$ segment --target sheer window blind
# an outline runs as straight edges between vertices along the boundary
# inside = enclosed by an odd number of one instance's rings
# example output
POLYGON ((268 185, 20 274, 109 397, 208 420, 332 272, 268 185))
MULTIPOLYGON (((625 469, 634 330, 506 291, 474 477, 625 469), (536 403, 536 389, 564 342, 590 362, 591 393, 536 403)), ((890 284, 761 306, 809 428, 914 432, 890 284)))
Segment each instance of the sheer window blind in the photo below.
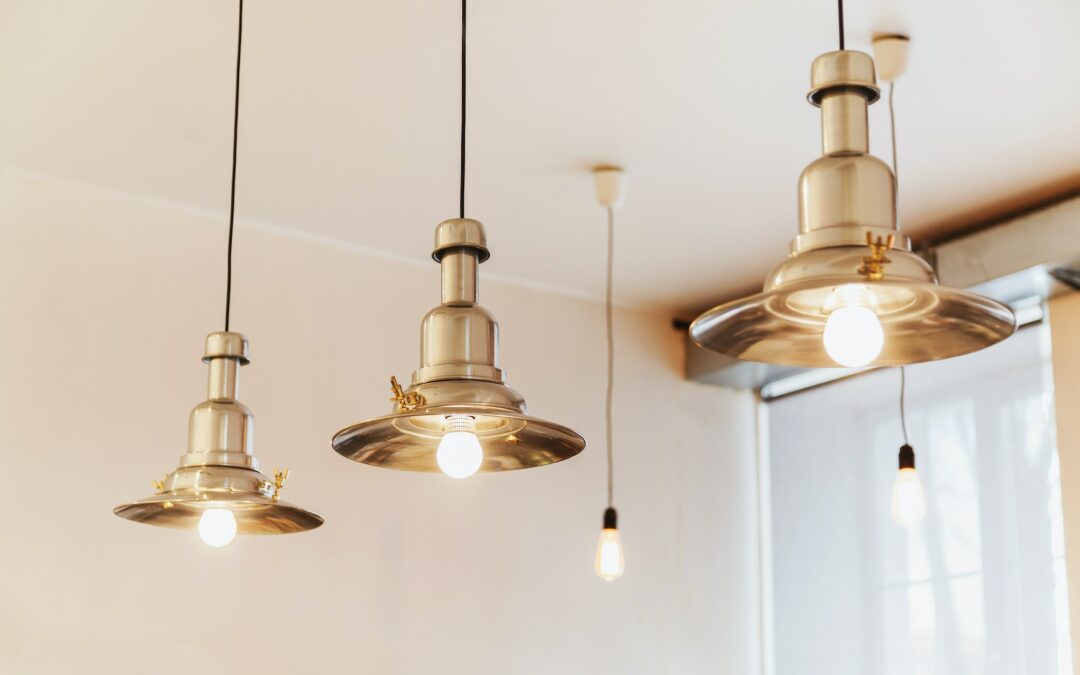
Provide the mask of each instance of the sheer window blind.
POLYGON ((919 529, 909 532, 890 521, 889 506, 901 436, 898 411, 899 372, 894 370, 877 371, 768 404, 772 558, 773 636, 776 675, 1072 675, 1068 624, 1060 486, 1055 442, 1048 328, 1036 325, 997 346, 969 356, 908 368, 908 426, 927 500, 927 517, 919 529))

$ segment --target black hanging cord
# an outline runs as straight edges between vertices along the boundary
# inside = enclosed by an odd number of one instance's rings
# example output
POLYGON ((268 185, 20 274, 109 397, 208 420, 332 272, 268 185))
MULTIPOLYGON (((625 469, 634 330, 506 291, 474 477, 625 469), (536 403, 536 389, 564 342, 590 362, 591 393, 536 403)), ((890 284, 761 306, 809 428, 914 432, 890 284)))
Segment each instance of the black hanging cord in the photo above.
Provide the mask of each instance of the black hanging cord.
POLYGON ((613 508, 613 427, 612 410, 613 404, 614 370, 613 305, 612 295, 613 277, 614 217, 614 209, 611 205, 607 207, 608 223, 607 269, 605 307, 607 346, 607 381, 605 414, 607 453, 607 481, 608 507, 613 508))
POLYGON ((242 34, 243 24, 243 0, 239 0, 236 67, 234 95, 233 136, 229 218, 227 257, 227 274, 225 316, 225 331, 229 331, 230 321, 233 250, 237 162, 238 129, 242 34))
POLYGON ((839 34, 839 48, 841 51, 845 50, 845 34, 844 23, 843 0, 838 0, 838 12, 839 34))
POLYGON ((460 129, 460 167, 459 190, 459 218, 465 218, 465 187, 466 165, 466 36, 467 0, 461 0, 461 9, 462 13, 461 24, 461 106, 460 129))

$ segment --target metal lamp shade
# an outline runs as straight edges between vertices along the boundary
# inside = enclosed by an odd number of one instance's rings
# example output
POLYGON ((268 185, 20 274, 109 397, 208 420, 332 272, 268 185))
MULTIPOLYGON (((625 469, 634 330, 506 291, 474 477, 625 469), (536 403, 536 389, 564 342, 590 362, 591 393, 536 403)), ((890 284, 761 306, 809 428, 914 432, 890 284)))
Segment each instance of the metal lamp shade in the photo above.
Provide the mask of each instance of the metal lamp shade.
POLYGON ((568 459, 585 448, 585 440, 571 429, 527 415, 524 397, 507 385, 504 372, 498 367, 498 326, 492 314, 477 304, 477 266, 489 257, 481 223, 470 219, 452 219, 438 225, 433 256, 442 269, 442 304, 427 314, 421 328, 421 367, 414 373, 410 387, 402 388, 393 377, 391 383, 395 406, 393 414, 361 422, 339 431, 332 440, 333 449, 346 458, 374 466, 410 471, 437 472, 436 451, 444 435, 447 418, 458 416, 471 417, 485 457, 478 472, 496 472, 537 467, 568 459))
POLYGON ((853 283, 865 288, 886 336, 881 352, 868 366, 895 366, 932 361, 973 352, 1005 339, 1015 331, 1014 315, 1008 307, 978 294, 938 286, 928 265, 914 254, 891 252, 892 266, 888 278, 873 282, 842 270, 856 270, 867 250, 850 247, 837 247, 790 259, 783 266, 808 263, 807 257, 821 259, 807 271, 806 278, 778 284, 770 283, 782 273, 772 275, 766 291, 713 308, 696 319, 690 329, 693 339, 701 346, 742 360, 805 367, 837 367, 824 348, 822 338, 828 315, 828 299, 837 289, 853 283), (907 276, 900 272, 903 263, 926 274, 907 276), (830 272, 828 266, 839 268, 842 273, 830 272))
POLYGON ((196 529, 204 512, 209 509, 228 509, 236 520, 238 534, 282 534, 310 530, 323 524, 323 519, 318 515, 278 499, 288 471, 278 472, 271 478, 261 472, 257 458, 253 454, 254 419, 250 410, 236 399, 240 366, 248 363, 248 342, 242 334, 218 331, 207 336, 204 360, 209 366, 209 397, 191 412, 189 427, 189 451, 180 460, 180 467, 155 484, 156 495, 117 506, 113 513, 125 519, 157 526, 181 529, 196 529))
MULTIPOLYGON (((477 436, 484 451, 484 459, 478 472, 494 472, 539 467, 573 457, 585 447, 584 439, 568 428, 527 415, 522 409, 477 402, 469 403, 436 404, 365 421, 342 430, 333 438, 333 447, 341 455, 358 462, 380 467, 423 472, 437 472, 436 451, 443 437, 444 420, 449 416, 465 415, 474 418, 477 436)), ((410 390, 423 393, 427 397, 442 389, 463 397, 469 395, 468 389, 484 388, 485 383, 451 382, 430 383, 410 390)))
POLYGON ((717 306, 698 317, 690 326, 690 335, 699 346, 744 360, 801 367, 839 367, 824 349, 823 334, 831 309, 830 302, 843 288, 856 287, 881 324, 885 342, 879 354, 866 366, 898 366, 941 359, 976 351, 1007 338, 1015 329, 1015 316, 1006 305, 970 292, 940 287, 932 268, 911 250, 910 240, 896 229, 896 180, 889 166, 868 154, 867 106, 879 97, 871 56, 855 51, 837 51, 818 56, 812 67, 809 101, 822 109, 823 156, 806 168, 799 180, 800 233, 792 242, 790 256, 770 273, 762 293, 717 306))
POLYGON ((272 480, 258 471, 236 469, 228 467, 202 467, 192 470, 180 469, 168 476, 167 480, 183 480, 192 484, 185 488, 174 485, 155 495, 116 507, 113 513, 125 519, 157 526, 181 529, 196 529, 204 512, 209 509, 226 509, 232 512, 237 522, 237 534, 287 534, 313 529, 323 524, 321 517, 298 506, 272 498, 258 488, 262 485, 273 485, 272 480))

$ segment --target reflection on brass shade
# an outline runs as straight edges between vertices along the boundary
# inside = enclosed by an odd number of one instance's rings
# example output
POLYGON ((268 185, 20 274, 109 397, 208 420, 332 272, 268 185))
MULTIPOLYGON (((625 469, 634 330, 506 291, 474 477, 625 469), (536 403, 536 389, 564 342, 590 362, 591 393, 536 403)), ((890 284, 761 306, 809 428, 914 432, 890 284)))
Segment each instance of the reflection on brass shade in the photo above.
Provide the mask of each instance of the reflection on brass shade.
POLYGON ((280 500, 280 493, 289 471, 275 471, 273 478, 263 474, 253 451, 254 418, 249 409, 236 400, 240 367, 248 363, 248 341, 242 334, 231 332, 216 332, 207 336, 204 360, 209 366, 209 398, 196 407, 190 415, 188 453, 181 457, 180 467, 154 484, 156 492, 153 496, 116 507, 113 512, 125 519, 162 527, 196 529, 204 512, 209 509, 228 509, 235 517, 238 534, 283 534, 309 530, 324 524, 321 517, 302 508, 280 500))
POLYGON ((762 293, 717 306, 698 317, 690 326, 690 335, 699 346, 744 360, 802 367, 838 367, 823 346, 823 331, 839 289, 855 287, 881 324, 885 338, 880 354, 866 366, 897 366, 941 359, 976 351, 1007 338, 1015 331, 1015 318, 1008 306, 974 293, 941 287, 931 266, 912 252, 910 240, 896 229, 896 180, 888 165, 868 154, 867 106, 879 97, 871 56, 858 51, 838 51, 820 55, 812 65, 809 101, 822 109, 823 156, 807 166, 799 180, 800 232, 792 242, 790 256, 769 274, 762 293))
POLYGON ((364 421, 339 431, 332 440, 333 449, 346 458, 374 466, 410 471, 439 472, 435 453, 443 437, 448 416, 471 416, 485 457, 478 472, 494 472, 539 467, 573 457, 585 447, 585 440, 571 429, 527 415, 524 397, 507 385, 505 374, 498 366, 498 326, 493 316, 478 304, 478 265, 489 257, 482 225, 477 220, 461 218, 446 221, 437 226, 433 256, 440 264, 442 276, 442 304, 428 313, 421 326, 421 365, 408 388, 401 388, 393 378, 390 385, 395 410, 390 415, 364 421))

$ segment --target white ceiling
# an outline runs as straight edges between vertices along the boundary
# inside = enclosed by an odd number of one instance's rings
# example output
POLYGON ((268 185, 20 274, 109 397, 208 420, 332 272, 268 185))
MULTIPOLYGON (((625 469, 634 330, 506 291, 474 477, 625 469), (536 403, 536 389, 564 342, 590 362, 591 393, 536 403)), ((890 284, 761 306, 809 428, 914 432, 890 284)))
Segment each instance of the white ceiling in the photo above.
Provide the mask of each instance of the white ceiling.
MULTIPOLYGON (((603 214, 594 202, 588 168, 599 163, 622 164, 631 172, 630 194, 618 220, 617 281, 619 299, 683 313, 753 288, 783 255, 796 227, 795 180, 819 151, 818 114, 804 100, 811 58, 836 44, 835 6, 830 0, 629 2, 625 0, 472 1, 470 7, 468 214, 485 222, 493 250, 489 272, 599 296, 603 286, 603 214)), ((413 0, 391 2, 247 0, 238 196, 238 217, 297 229, 419 259, 427 258, 433 225, 456 214, 459 3, 413 0)), ((94 0, 0 0, 0 164, 215 211, 227 208, 236 4, 219 0, 94 0)), ((1070 0, 953 2, 848 0, 848 47, 868 50, 874 32, 909 32, 913 38, 911 68, 897 88, 903 223, 915 236, 944 233, 1031 201, 1080 186, 1080 3, 1070 0)), ((888 160, 886 108, 872 108, 872 149, 888 160)))

